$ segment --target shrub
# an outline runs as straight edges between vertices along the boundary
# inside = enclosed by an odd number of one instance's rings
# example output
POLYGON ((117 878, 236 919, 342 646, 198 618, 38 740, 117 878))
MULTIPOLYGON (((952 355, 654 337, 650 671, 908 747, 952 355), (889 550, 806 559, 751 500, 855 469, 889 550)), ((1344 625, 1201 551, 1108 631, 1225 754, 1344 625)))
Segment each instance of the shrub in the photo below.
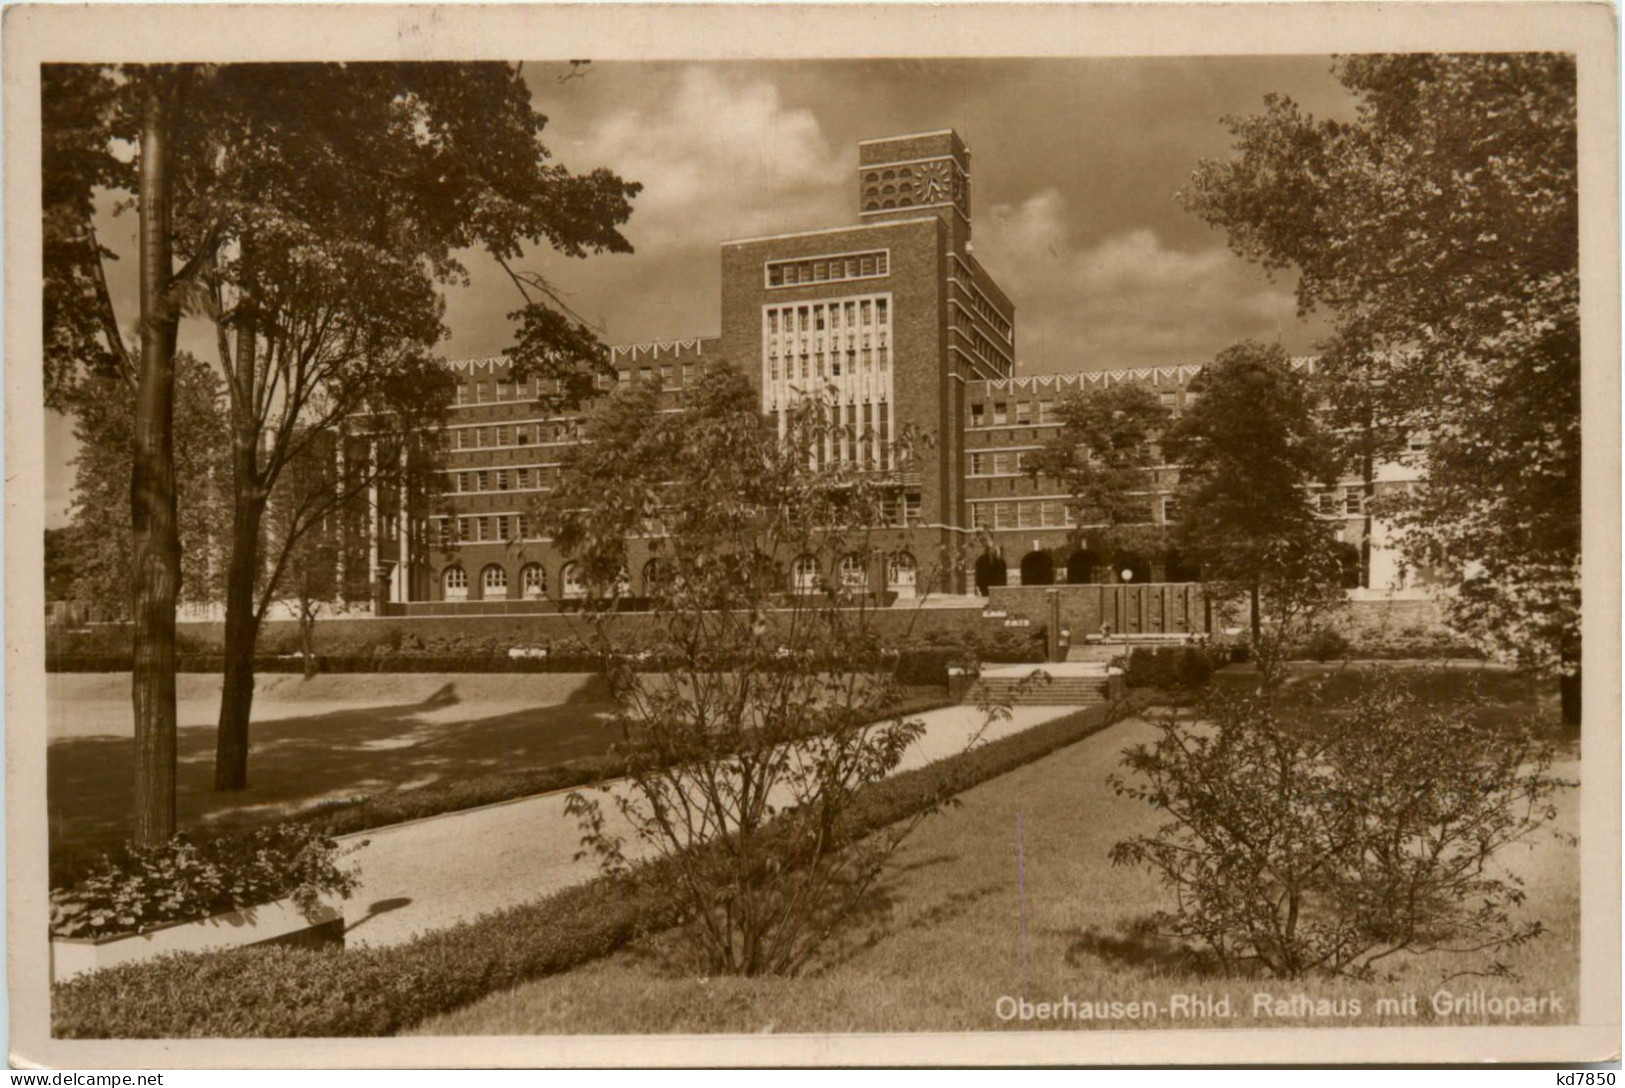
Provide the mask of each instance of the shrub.
POLYGON ((1129 653, 1125 670, 1125 685, 1134 688, 1198 688, 1207 684, 1214 669, 1214 663, 1207 649, 1194 646, 1175 646, 1171 647, 1136 647, 1129 653))
POLYGON ((1174 680, 1178 686, 1191 689, 1203 687, 1207 684, 1214 670, 1213 664, 1209 654, 1205 650, 1188 646, 1183 648, 1176 658, 1174 665, 1174 680))
MULTIPOLYGON (((1125 752, 1127 774, 1109 779, 1117 793, 1145 802, 1170 818, 1156 832, 1119 842, 1111 852, 1113 863, 1148 866, 1176 893, 1176 908, 1156 916, 1161 925, 1229 970, 1254 963, 1275 977, 1296 978, 1311 972, 1372 978, 1380 961, 1397 953, 1448 951, 1495 952, 1539 935, 1541 922, 1513 917, 1524 898, 1520 879, 1490 862, 1507 846, 1525 840, 1554 815, 1548 799, 1559 783, 1548 775, 1552 750, 1531 731, 1479 724, 1472 700, 1427 704, 1401 679, 1371 670, 1351 702, 1313 723, 1285 720, 1267 690, 1223 693, 1208 701, 1201 724, 1171 713, 1161 719, 1159 740, 1125 752)), ((1506 974, 1505 965, 1493 962, 1486 973, 1506 974)))
MULTIPOLYGON (((521 982, 566 970, 615 951, 644 934, 676 925, 682 914, 657 879, 627 880, 601 877, 541 900, 421 936, 400 945, 333 950, 263 947, 174 956, 92 972, 52 987, 53 1035, 72 1038, 355 1037, 388 1035, 521 982)), ((893 777, 866 789, 848 815, 850 833, 886 827, 937 801, 946 789, 962 789, 1012 770, 1095 733, 1115 719, 1108 708, 1091 707, 893 777)))
POLYGON ((355 884, 355 872, 338 867, 339 846, 329 837, 309 825, 286 823, 195 843, 181 836, 161 848, 143 849, 129 843, 103 859, 71 887, 51 890, 51 933, 58 937, 92 938, 142 932, 161 925, 193 920, 291 897, 299 908, 309 914, 324 893, 348 897, 355 884))
POLYGON ((1315 629, 1304 641, 1301 650, 1304 656, 1319 662, 1325 662, 1347 658, 1350 648, 1350 641, 1336 629, 1326 627, 1315 629))

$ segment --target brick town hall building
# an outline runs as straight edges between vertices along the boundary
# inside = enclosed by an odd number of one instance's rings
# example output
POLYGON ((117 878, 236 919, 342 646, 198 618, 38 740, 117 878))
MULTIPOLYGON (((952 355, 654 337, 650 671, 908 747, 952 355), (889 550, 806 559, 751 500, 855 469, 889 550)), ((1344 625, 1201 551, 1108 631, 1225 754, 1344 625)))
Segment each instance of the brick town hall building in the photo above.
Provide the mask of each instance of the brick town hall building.
MULTIPOLYGON (((1177 582, 1196 578, 1174 555, 1105 556, 1069 525, 1067 496, 1052 481, 1027 476, 1023 459, 1057 427, 1056 408, 1067 395, 1124 382, 1145 383, 1176 413, 1194 400, 1200 365, 1016 378, 1016 307, 973 253, 971 153, 955 132, 945 130, 864 141, 859 147, 855 223, 721 243, 721 334, 610 349, 620 383, 659 381, 663 396, 677 397, 705 362, 724 360, 752 376, 771 422, 810 384, 832 391, 849 434, 873 436, 874 441, 840 441, 824 454, 870 465, 896 482, 898 514, 909 523, 908 542, 864 573, 871 589, 908 598, 916 593, 922 563, 947 548, 978 558, 933 592, 970 593, 990 585, 1104 581, 1177 582), (890 443, 909 431, 937 439, 904 465, 890 464, 890 443)), ((539 413, 535 387, 510 381, 505 359, 453 362, 459 383, 448 429, 442 493, 425 510, 407 509, 397 496, 379 496, 365 557, 354 555, 346 588, 350 601, 372 598, 384 613, 545 611, 586 593, 571 563, 534 529, 531 507, 555 482, 567 447, 578 440, 580 417, 539 413)), ((1350 571, 1349 586, 1386 590, 1400 585, 1392 557, 1364 513, 1364 482, 1355 480, 1318 496, 1322 515, 1334 520, 1353 560, 1369 535, 1374 545, 1350 571)), ((1154 522, 1170 519, 1177 468, 1158 470, 1158 494, 1148 497, 1154 522)), ((1403 486, 1417 474, 1404 464, 1380 472, 1377 487, 1403 486)), ((644 561, 634 541, 626 593, 641 595, 644 561)), ((791 578, 809 582, 836 572, 797 571, 791 578)))

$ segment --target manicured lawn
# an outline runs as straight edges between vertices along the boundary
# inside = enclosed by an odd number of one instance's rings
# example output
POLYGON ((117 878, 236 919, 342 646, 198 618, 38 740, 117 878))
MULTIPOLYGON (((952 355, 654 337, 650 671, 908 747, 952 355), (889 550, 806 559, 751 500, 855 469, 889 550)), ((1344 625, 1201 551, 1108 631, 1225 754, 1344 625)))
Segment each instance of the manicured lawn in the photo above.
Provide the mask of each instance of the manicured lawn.
MULTIPOLYGON (((1400 958, 1394 982, 1362 983, 1317 979, 1298 982, 1203 976, 1174 951, 1136 934, 1136 924, 1168 895, 1147 872, 1111 868, 1106 854, 1114 842, 1158 823, 1154 811, 1113 795, 1104 782, 1124 746, 1151 738, 1151 726, 1131 720, 969 791, 962 806, 930 820, 903 850, 898 871, 884 884, 865 915, 846 927, 808 975, 793 980, 704 978, 690 968, 672 934, 641 942, 610 958, 502 993, 420 1025, 418 1034, 932 1031, 1154 1026, 1190 1028, 1438 1023, 1429 1005, 1443 975, 1483 970, 1485 956, 1400 958), (1004 1021, 995 1012, 999 999, 1148 1002, 1164 1008, 1177 993, 1230 998, 1231 1017, 1138 1020, 1004 1021), (1268 1015, 1254 1009, 1259 994, 1361 1004, 1359 1016, 1268 1015), (1378 998, 1403 999, 1416 996, 1416 1014, 1378 1013, 1378 998)), ((1571 1022, 1577 1015, 1579 848, 1546 834, 1506 860, 1528 883, 1527 912, 1549 928, 1544 937, 1504 955, 1522 981, 1458 977, 1443 987, 1457 994, 1557 996, 1563 1007, 1513 1022, 1571 1022)), ((1577 833, 1578 788, 1558 795, 1559 831, 1577 833)), ((1532 708, 1506 687, 1508 715, 1532 708)), ((1579 763, 1570 756, 1556 770, 1577 782, 1579 763)), ((1467 1014, 1448 1023, 1499 1023, 1487 1014, 1467 1014)))
MULTIPOLYGON (((289 815, 318 804, 526 766, 540 766, 604 753, 613 739, 603 720, 612 708, 600 681, 586 675, 438 675, 348 674, 305 679, 292 675, 262 676, 256 698, 247 791, 219 795, 212 786, 219 680, 213 676, 180 677, 177 800, 181 830, 203 834, 225 823, 289 815)), ((52 848, 116 843, 128 834, 133 743, 127 674, 51 674, 48 704, 47 798, 52 848)))
MULTIPOLYGON (((609 720, 615 708, 602 678, 587 674, 359 674, 261 676, 255 700, 247 790, 228 794, 213 791, 215 725, 219 704, 219 678, 193 674, 179 676, 177 804, 180 830, 196 835, 213 834, 322 809, 335 832, 354 831, 579 785, 606 772, 604 757, 619 734, 609 720)), ((50 674, 48 703, 47 797, 54 880, 71 880, 73 872, 128 835, 130 770, 133 748, 128 674, 50 674)), ((944 702, 941 689, 911 688, 900 711, 910 713, 944 702)))

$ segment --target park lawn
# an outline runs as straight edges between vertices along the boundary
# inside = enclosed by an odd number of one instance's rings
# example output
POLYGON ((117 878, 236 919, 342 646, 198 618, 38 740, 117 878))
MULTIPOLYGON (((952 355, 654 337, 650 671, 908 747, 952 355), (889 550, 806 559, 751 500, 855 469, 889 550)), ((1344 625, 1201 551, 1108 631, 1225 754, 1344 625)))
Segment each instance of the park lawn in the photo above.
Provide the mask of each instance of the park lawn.
MULTIPOLYGON (((1106 858, 1112 844, 1159 822, 1150 808, 1115 796, 1104 783, 1124 747, 1153 737, 1145 721, 1128 721, 967 792, 963 805, 930 819, 908 843, 865 916, 851 921, 805 976, 791 980, 708 978, 685 966, 674 933, 651 938, 603 960, 490 997, 420 1025, 415 1034, 691 1033, 956 1031, 1149 1027, 1182 1028, 1501 1023, 1487 1014, 1437 1019, 1429 1004, 1444 975, 1485 969, 1487 956, 1395 957, 1396 980, 1370 983, 1315 978, 1296 982, 1202 975, 1174 951, 1134 934, 1136 923, 1157 906, 1168 905, 1168 893, 1145 871, 1113 868, 1106 858), (1141 1001, 1163 1008, 1178 994, 1230 998, 1231 1016, 1126 1020, 1005 1021, 994 1011, 1001 996, 1040 1002, 1141 1001), (1359 1016, 1255 1012, 1257 998, 1326 1000, 1333 1009, 1358 999, 1359 1016), (1416 1014, 1378 1014, 1376 1000, 1415 994, 1416 1014)), ((1557 996, 1562 1008, 1510 1021, 1514 1023, 1563 1023, 1577 1020, 1579 848, 1544 831, 1538 841, 1507 860, 1528 881, 1527 913, 1545 923, 1546 935, 1503 956, 1521 980, 1458 977, 1442 987, 1456 994, 1557 996)), ((1560 792, 1557 831, 1578 833, 1578 787, 1560 792)), ((1556 769, 1577 784, 1579 763, 1570 756, 1556 769)))
MULTIPOLYGON (((180 830, 196 835, 289 817, 321 805, 528 766, 542 766, 603 754, 615 739, 606 722, 614 707, 601 681, 584 673, 528 676, 339 674, 312 679, 280 675, 260 678, 252 729, 248 789, 220 794, 212 789, 219 677, 185 676, 178 709, 177 805, 180 830)), ((127 674, 53 674, 47 756, 47 808, 52 851, 108 848, 129 836, 132 745, 127 674)))
MULTIPOLYGON (((612 722, 616 707, 603 678, 590 674, 405 674, 262 675, 256 696, 247 790, 222 793, 212 789, 219 677, 185 673, 179 679, 176 794, 179 831, 196 836, 221 834, 291 818, 321 818, 338 834, 586 784, 612 767, 606 756, 620 735, 612 722)), ((53 883, 63 884, 129 836, 133 746, 128 673, 49 675, 47 802, 53 883)), ((909 715, 945 702, 941 689, 911 688, 898 710, 909 715)))

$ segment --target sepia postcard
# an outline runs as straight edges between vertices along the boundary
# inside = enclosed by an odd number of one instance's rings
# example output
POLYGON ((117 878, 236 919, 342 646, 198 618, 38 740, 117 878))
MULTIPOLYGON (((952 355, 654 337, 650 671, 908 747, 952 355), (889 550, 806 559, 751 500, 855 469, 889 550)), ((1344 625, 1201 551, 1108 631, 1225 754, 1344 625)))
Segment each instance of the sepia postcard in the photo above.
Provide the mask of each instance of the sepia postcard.
POLYGON ((1618 1062, 1620 1042, 1619 86, 1617 9, 1604 3, 812 4, 13 5, 4 12, 7 984, 17 1068, 1425 1064, 1618 1062))

